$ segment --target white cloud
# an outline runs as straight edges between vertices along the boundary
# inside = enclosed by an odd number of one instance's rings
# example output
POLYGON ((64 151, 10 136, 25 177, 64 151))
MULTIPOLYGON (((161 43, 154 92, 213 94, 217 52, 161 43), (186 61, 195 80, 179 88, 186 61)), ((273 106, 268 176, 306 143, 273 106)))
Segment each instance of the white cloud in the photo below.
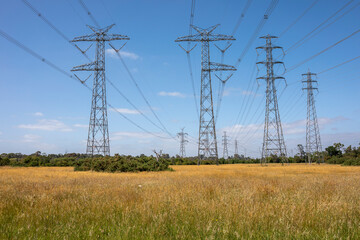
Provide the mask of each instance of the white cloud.
POLYGON ((238 95, 238 94, 246 96, 253 96, 257 97, 262 95, 257 93, 256 92, 243 90, 240 88, 234 88, 230 87, 225 89, 224 88, 223 96, 228 96, 233 94, 238 95))
POLYGON ((140 114, 140 112, 136 110, 123 108, 116 108, 114 109, 110 109, 113 111, 118 112, 124 114, 140 114))
POLYGON ((84 124, 75 124, 72 126, 79 128, 88 128, 88 125, 84 124))
POLYGON ((71 131, 73 130, 62 122, 57 120, 53 120, 41 119, 43 120, 39 120, 36 124, 22 124, 18 126, 20 128, 34 130, 57 131, 66 132, 71 131))
POLYGON ((39 117, 44 116, 44 114, 40 112, 36 112, 32 115, 37 116, 41 116, 39 117))
POLYGON ((132 138, 139 139, 146 139, 154 137, 151 134, 138 132, 114 132, 113 134, 112 132, 111 140, 116 140, 132 138))
POLYGON ((243 90, 241 93, 242 95, 249 96, 261 96, 261 95, 256 93, 256 92, 251 91, 247 91, 243 90))
MULTIPOLYGON (((134 53, 125 51, 121 51, 119 52, 122 57, 130 59, 135 60, 141 59, 140 56, 134 53)), ((110 55, 109 56, 116 58, 118 58, 118 56, 114 49, 106 49, 106 53, 110 55)))
POLYGON ((23 136, 23 140, 21 141, 25 142, 32 143, 34 142, 38 142, 36 141, 41 138, 41 137, 37 135, 27 134, 23 136))
POLYGON ((186 95, 179 92, 168 92, 162 91, 157 94, 160 96, 164 96, 179 97, 184 98, 185 96, 186 95))

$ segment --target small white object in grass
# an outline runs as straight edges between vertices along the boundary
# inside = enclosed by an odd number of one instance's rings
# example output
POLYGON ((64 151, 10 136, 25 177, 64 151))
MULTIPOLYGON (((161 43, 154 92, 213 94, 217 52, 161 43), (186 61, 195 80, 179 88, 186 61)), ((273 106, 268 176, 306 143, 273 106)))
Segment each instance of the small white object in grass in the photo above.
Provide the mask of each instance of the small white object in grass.
POLYGON ((139 184, 138 187, 141 188, 143 186, 139 184))

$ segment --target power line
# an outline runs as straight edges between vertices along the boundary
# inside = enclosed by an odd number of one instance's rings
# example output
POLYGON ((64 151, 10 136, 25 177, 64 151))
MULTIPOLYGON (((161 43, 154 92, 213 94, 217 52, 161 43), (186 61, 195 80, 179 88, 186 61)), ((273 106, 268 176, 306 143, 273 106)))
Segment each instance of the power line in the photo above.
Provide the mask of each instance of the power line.
POLYGON ((287 27, 284 31, 279 34, 279 38, 281 37, 287 32, 300 20, 301 20, 308 11, 314 7, 319 0, 315 0, 299 17, 287 27))
MULTIPOLYGON (((158 121, 160 125, 161 125, 163 129, 171 138, 175 139, 175 138, 167 129, 155 112, 151 106, 149 102, 143 93, 134 77, 129 69, 121 55, 119 50, 116 50, 110 43, 110 45, 114 50, 117 55, 121 61, 122 64, 129 76, 132 81, 136 87, 136 88, 145 102, 152 113, 158 121)), ((92 15, 90 11, 83 2, 82 0, 79 0, 80 4, 84 7, 83 8, 88 14, 96 25, 98 26, 97 22, 93 15, 92 15)), ((111 16, 108 11, 108 15, 109 14, 111 18, 111 16)))
MULTIPOLYGON (((229 78, 225 81, 222 81, 221 76, 222 78, 222 72, 220 72, 220 79, 218 92, 218 96, 215 121, 216 123, 217 121, 220 110, 224 93, 226 83, 229 78)), ((247 11, 250 6, 252 2, 252 0, 247 0, 247 1, 244 7, 236 24, 233 30, 231 35, 233 36, 235 34, 243 20, 247 11)), ((221 58, 221 62, 223 65, 224 59, 224 55, 226 50, 231 46, 230 41, 227 41, 227 45, 228 45, 225 49, 221 49, 218 47, 217 47, 221 52, 222 53, 221 58)))
POLYGON ((343 7, 338 10, 328 18, 316 27, 302 38, 299 40, 286 50, 286 54, 303 44, 305 42, 304 40, 308 37, 314 32, 326 23, 331 19, 334 17, 345 8, 352 2, 355 0, 350 0, 350 1, 346 3, 343 7))
MULTIPOLYGON (((70 39, 66 37, 66 35, 56 27, 42 14, 33 6, 26 0, 22 0, 29 8, 47 24, 66 41, 78 50, 90 61, 92 61, 91 60, 86 53, 86 51, 82 51, 77 45, 70 41, 70 39)), ((120 91, 111 80, 106 77, 106 79, 110 84, 126 101, 138 112, 147 120, 153 125, 158 128, 162 131, 164 131, 165 130, 156 124, 133 104, 125 95, 125 94, 120 91)))
POLYGON ((329 23, 322 28, 311 36, 303 41, 301 44, 292 49, 293 50, 299 47, 309 40, 317 35, 330 26, 334 23, 336 22, 347 14, 356 9, 356 7, 360 6, 360 3, 357 4, 357 5, 351 8, 347 11, 345 12, 333 21, 329 23))
POLYGON ((130 78, 136 87, 138 91, 142 97, 144 101, 145 101, 149 108, 152 113, 158 121, 162 127, 167 133, 171 138, 174 138, 170 132, 167 129, 157 115, 154 111, 149 102, 146 98, 136 81, 128 67, 122 57, 120 53, 120 51, 115 51, 118 56, 120 59, 123 65, 123 66, 127 72, 130 77, 130 78))
MULTIPOLYGON (((74 80, 77 80, 71 74, 62 69, 56 65, 35 52, 16 40, 6 33, 4 32, 0 29, 0 35, 7 40, 23 50, 34 57, 45 63, 54 69, 70 78, 74 80)), ((107 105, 113 110, 119 114, 125 119, 138 128, 143 131, 158 138, 166 139, 170 139, 170 138, 159 136, 147 130, 136 123, 130 119, 120 112, 115 108, 108 102, 107 105)), ((90 91, 91 91, 91 89, 86 83, 82 82, 79 80, 80 83, 84 86, 90 91)))
POLYGON ((265 12, 264 16, 262 17, 253 34, 249 40, 247 44, 243 50, 240 56, 234 65, 236 67, 238 67, 240 63, 250 48, 252 44, 262 29, 266 22, 268 18, 269 18, 276 7, 279 1, 280 0, 272 0, 270 4, 265 12))
POLYGON ((7 40, 11 42, 31 55, 36 58, 45 63, 51 67, 55 69, 59 72, 73 79, 74 79, 72 75, 69 73, 60 68, 56 65, 38 54, 21 43, 16 40, 6 33, 1 30, 0 31, 0 35, 7 40))
POLYGON ((360 29, 357 30, 351 34, 342 39, 335 43, 323 50, 310 57, 295 65, 286 70, 286 74, 287 73, 295 69, 309 61, 318 56, 334 47, 344 41, 350 38, 360 32, 360 29))
POLYGON ((334 69, 346 64, 351 62, 359 58, 360 58, 360 55, 356 57, 341 63, 329 68, 322 71, 316 74, 318 75, 334 69))
POLYGON ((78 0, 80 4, 87 13, 88 15, 98 28, 100 28, 100 26, 93 15, 92 14, 89 10, 85 4, 82 0, 78 0))

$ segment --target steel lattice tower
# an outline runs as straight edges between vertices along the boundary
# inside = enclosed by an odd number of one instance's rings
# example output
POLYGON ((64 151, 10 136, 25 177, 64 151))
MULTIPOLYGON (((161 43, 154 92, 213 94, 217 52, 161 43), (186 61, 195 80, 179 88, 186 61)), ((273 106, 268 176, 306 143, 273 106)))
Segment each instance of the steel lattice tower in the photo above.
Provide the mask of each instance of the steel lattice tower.
POLYGON ((71 42, 96 42, 96 52, 95 61, 90 63, 74 67, 71 71, 94 71, 94 78, 92 94, 92 101, 90 118, 86 153, 93 156, 94 154, 110 155, 108 124, 107 112, 106 89, 105 66, 105 42, 109 42, 115 40, 129 40, 128 36, 117 34, 108 34, 108 32, 114 25, 114 24, 107 27, 100 29, 90 26, 88 26, 94 33, 87 35, 74 38, 71 42))
POLYGON ((312 79, 312 75, 316 77, 317 74, 309 72, 301 75, 306 77, 306 80, 301 81, 307 85, 302 89, 307 91, 307 114, 306 137, 306 151, 308 159, 309 164, 310 164, 315 157, 317 162, 320 163, 322 154, 322 148, 319 129, 316 111, 313 90, 317 90, 319 88, 313 87, 313 83, 317 83, 317 81, 312 79))
POLYGON ((277 99, 277 95, 275 83, 275 79, 285 79, 282 77, 274 75, 274 68, 273 70, 275 64, 285 64, 279 61, 274 61, 272 55, 273 49, 282 49, 282 47, 276 46, 273 45, 271 40, 278 37, 267 35, 259 38, 266 39, 266 45, 255 48, 265 50, 266 54, 266 61, 257 62, 257 64, 263 64, 266 68, 266 75, 256 79, 264 79, 266 82, 266 107, 265 118, 264 131, 262 151, 262 163, 266 163, 268 157, 275 156, 280 156, 283 162, 287 155, 286 148, 284 140, 277 99))
POLYGON ((182 158, 186 156, 185 145, 188 141, 187 139, 186 141, 186 138, 188 134, 186 133, 184 133, 184 128, 182 128, 181 132, 176 135, 180 138, 180 149, 179 154, 182 158))
POLYGON ((238 151, 238 142, 239 141, 235 140, 235 147, 234 158, 235 156, 235 155, 239 156, 238 151))
POLYGON ((223 145, 223 158, 226 159, 229 157, 228 150, 228 137, 226 132, 225 130, 222 141, 223 145))
POLYGON ((197 34, 177 38, 174 42, 201 42, 201 83, 200 106, 199 133, 198 151, 199 161, 205 158, 218 159, 218 152, 216 134, 215 121, 213 107, 212 85, 211 80, 211 72, 218 71, 236 71, 235 67, 228 65, 216 63, 210 61, 210 42, 219 41, 230 41, 236 39, 232 36, 212 33, 218 25, 217 25, 204 29, 192 25, 191 27, 197 31, 197 34))

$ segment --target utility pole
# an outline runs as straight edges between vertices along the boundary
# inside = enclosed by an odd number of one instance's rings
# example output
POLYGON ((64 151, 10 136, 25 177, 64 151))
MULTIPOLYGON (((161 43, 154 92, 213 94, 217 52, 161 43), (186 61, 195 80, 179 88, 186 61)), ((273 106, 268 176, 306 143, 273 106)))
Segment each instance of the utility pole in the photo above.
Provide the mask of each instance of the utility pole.
POLYGON ((235 40, 235 37, 221 34, 214 34, 213 31, 219 26, 217 25, 204 29, 192 25, 190 26, 198 32, 195 34, 177 38, 174 42, 201 42, 201 82, 200 105, 199 133, 198 152, 199 161, 206 158, 214 159, 218 160, 218 152, 216 134, 215 120, 213 106, 212 86, 211 77, 211 72, 218 71, 236 71, 235 67, 219 63, 210 62, 210 42, 219 41, 228 41, 235 40))
POLYGON ((186 133, 184 133, 184 128, 182 128, 180 133, 177 133, 177 135, 180 139, 180 149, 179 154, 181 158, 184 158, 186 156, 185 145, 188 141, 187 139, 186 141, 186 138, 188 134, 186 133))
POLYGON ((228 159, 229 156, 228 151, 228 139, 226 131, 225 130, 222 141, 223 145, 223 157, 224 159, 228 159))
MULTIPOLYGON (((96 52, 95 61, 90 63, 74 67, 71 71, 94 71, 94 78, 92 94, 92 101, 90 118, 86 153, 89 155, 94 156, 95 154, 110 155, 109 135, 108 126, 106 92, 105 63, 105 42, 107 42, 111 45, 110 41, 117 40, 127 40, 131 39, 127 35, 113 34, 108 34, 108 31, 115 25, 113 24, 102 29, 88 26, 94 33, 87 35, 73 38, 72 42, 96 42, 96 52)), ((91 46, 91 45, 87 50, 83 51, 78 47, 84 54, 91 46)), ((83 81, 79 79, 82 83, 88 80, 83 81)))
POLYGON ((278 106, 276 89, 275 82, 276 79, 284 79, 283 77, 275 76, 273 66, 276 64, 280 64, 284 65, 284 63, 279 61, 274 61, 272 55, 273 49, 282 49, 282 47, 272 45, 272 39, 278 37, 267 35, 259 38, 265 39, 267 43, 263 46, 255 48, 258 49, 263 49, 266 53, 266 61, 257 62, 257 64, 262 64, 266 66, 266 75, 256 79, 262 79, 266 81, 266 105, 265 120, 263 141, 261 162, 266 164, 267 158, 278 154, 281 158, 283 164, 286 159, 287 154, 283 134, 278 106))
POLYGON ((318 88, 313 86, 313 83, 317 84, 316 80, 312 79, 312 75, 316 77, 316 74, 309 71, 301 76, 306 76, 306 80, 301 81, 307 85, 302 89, 307 91, 307 114, 306 137, 306 151, 308 159, 308 163, 311 164, 313 159, 311 158, 315 158, 319 165, 322 157, 322 148, 318 123, 315 105, 315 101, 314 97, 313 90, 318 90, 318 88))
POLYGON ((235 148, 234 153, 234 158, 235 158, 239 157, 238 150, 238 142, 236 138, 235 141, 235 145, 234 143, 235 148))

